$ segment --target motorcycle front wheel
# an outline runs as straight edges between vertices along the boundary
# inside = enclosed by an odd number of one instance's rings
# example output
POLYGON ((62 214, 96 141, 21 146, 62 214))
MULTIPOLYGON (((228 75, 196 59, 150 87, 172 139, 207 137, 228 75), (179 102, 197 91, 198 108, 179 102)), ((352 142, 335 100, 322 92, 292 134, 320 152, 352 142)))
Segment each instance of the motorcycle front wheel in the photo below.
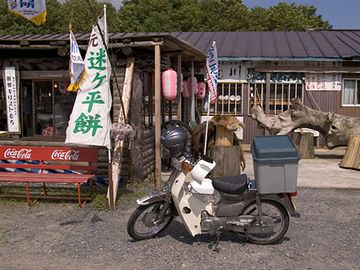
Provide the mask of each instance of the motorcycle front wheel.
POLYGON ((273 244, 279 241, 283 238, 287 231, 289 226, 289 215, 285 207, 280 203, 276 201, 270 200, 261 200, 261 204, 262 216, 259 216, 259 210, 256 201, 249 204, 244 210, 242 215, 252 215, 254 218, 254 222, 249 228, 247 233, 236 233, 240 236, 250 242, 255 244, 264 245, 273 244))
POLYGON ((171 206, 167 211, 162 219, 159 218, 160 211, 164 205, 165 201, 159 201, 146 205, 137 207, 134 211, 130 217, 128 221, 127 228, 128 233, 133 239, 138 240, 143 240, 155 237, 163 231, 170 223, 174 217, 171 212, 171 206))

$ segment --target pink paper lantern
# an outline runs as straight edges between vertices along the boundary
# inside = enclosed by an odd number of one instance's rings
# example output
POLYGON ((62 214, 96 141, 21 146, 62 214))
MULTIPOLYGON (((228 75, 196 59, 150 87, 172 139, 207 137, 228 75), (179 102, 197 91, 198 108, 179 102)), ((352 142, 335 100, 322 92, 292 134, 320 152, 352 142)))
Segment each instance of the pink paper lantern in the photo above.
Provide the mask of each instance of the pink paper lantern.
POLYGON ((163 96, 168 100, 172 100, 176 99, 177 93, 177 73, 173 69, 169 68, 163 72, 162 75, 162 88, 163 96))
MULTIPOLYGON (((196 95, 198 91, 197 81, 196 77, 193 77, 193 81, 194 93, 196 95)), ((186 82, 187 82, 187 86, 189 90, 189 92, 191 91, 190 84, 190 78, 188 78, 186 82)))
POLYGON ((206 84, 203 82, 199 82, 198 85, 198 90, 197 94, 198 98, 203 99, 205 98, 206 94, 206 84))

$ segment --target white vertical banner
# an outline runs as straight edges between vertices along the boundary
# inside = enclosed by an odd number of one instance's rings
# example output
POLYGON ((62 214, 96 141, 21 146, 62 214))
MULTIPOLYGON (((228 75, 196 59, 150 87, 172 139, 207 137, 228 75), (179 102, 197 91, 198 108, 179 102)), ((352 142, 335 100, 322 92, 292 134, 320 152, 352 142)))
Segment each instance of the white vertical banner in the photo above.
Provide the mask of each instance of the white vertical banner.
POLYGON ((72 31, 70 31, 69 40, 70 38, 70 57, 69 66, 71 83, 68 87, 68 91, 77 91, 79 88, 79 80, 81 75, 82 75, 84 68, 84 61, 82 57, 76 40, 74 35, 72 31))
POLYGON ((210 101, 212 102, 216 101, 217 97, 217 89, 219 73, 218 62, 218 55, 217 50, 216 43, 214 40, 209 50, 207 56, 206 66, 207 72, 207 81, 209 89, 210 97, 210 101))
POLYGON ((207 98, 205 100, 205 106, 207 109, 207 117, 205 134, 204 149, 204 155, 206 155, 207 150, 208 128, 210 116, 210 103, 212 102, 216 102, 217 98, 217 88, 219 76, 218 59, 218 55, 217 50, 216 43, 214 40, 209 50, 207 56, 206 66, 207 74, 207 82, 209 90, 207 94, 207 98))
POLYGON ((20 117, 19 112, 19 88, 16 67, 5 67, 3 77, 7 108, 7 120, 8 132, 15 133, 20 133, 20 126, 19 121, 20 117))
MULTIPOLYGON (((97 25, 93 26, 84 62, 85 66, 85 73, 84 71, 79 85, 80 89, 78 92, 70 119, 66 134, 66 143, 76 143, 90 145, 98 145, 105 146, 110 149, 111 145, 110 138, 110 131, 111 125, 110 112, 112 104, 112 99, 110 91, 110 80, 111 68, 105 46, 97 25)), ((103 31, 106 30, 106 19, 103 17, 98 20, 98 24, 105 37, 108 35, 103 31)))

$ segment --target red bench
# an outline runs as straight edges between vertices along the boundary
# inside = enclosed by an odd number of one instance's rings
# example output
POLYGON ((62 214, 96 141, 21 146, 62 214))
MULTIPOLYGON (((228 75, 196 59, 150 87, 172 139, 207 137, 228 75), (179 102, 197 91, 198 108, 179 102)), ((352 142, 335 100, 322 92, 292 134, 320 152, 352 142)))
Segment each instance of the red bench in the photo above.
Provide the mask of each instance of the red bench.
POLYGON ((46 186, 46 183, 68 183, 77 185, 77 191, 79 208, 82 204, 80 188, 81 184, 87 183, 89 180, 90 186, 90 193, 93 194, 92 181, 96 168, 92 163, 98 161, 98 148, 84 147, 72 147, 40 146, 3 146, 0 146, 0 182, 18 182, 25 183, 26 195, 28 205, 30 206, 30 194, 29 189, 30 183, 43 183, 45 195, 43 197, 49 198, 46 186))

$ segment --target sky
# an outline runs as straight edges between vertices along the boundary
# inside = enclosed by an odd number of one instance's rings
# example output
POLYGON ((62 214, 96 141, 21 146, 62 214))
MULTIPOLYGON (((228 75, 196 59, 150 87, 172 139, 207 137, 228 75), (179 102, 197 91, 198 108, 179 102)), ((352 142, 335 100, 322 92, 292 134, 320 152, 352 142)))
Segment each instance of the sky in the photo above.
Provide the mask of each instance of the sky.
POLYGON ((267 7, 278 4, 280 2, 286 2, 290 3, 294 2, 297 4, 314 5, 317 9, 317 14, 322 16, 323 19, 328 21, 333 27, 333 29, 360 29, 360 18, 359 14, 360 8, 360 0, 300 0, 294 1, 262 0, 242 0, 249 8, 256 6, 267 7))
MULTIPOLYGON (((280 2, 284 2, 311 5, 315 6, 317 9, 317 14, 322 16, 322 18, 328 21, 332 25, 334 29, 360 29, 360 0, 297 0, 293 1, 285 0, 282 1, 278 0, 243 0, 244 3, 250 8, 257 6, 267 7, 278 4, 280 2)), ((112 2, 115 7, 119 9, 122 0, 104 0, 107 1, 112 2)))

